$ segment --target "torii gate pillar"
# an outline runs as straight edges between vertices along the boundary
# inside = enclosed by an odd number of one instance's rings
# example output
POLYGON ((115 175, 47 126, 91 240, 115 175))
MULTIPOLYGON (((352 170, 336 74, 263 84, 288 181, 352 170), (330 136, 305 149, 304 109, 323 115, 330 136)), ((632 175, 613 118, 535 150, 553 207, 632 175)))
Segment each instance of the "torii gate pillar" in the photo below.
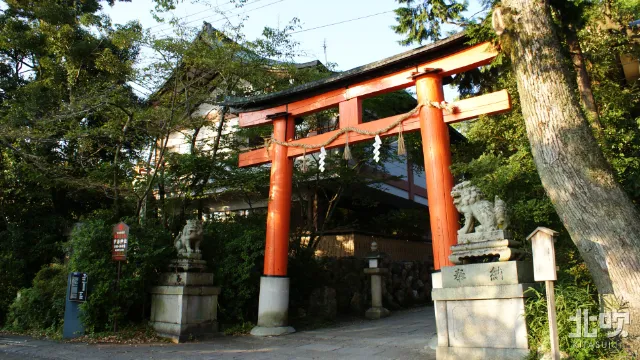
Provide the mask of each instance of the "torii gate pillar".
MULTIPOLYGON (((252 329, 251 334, 255 336, 275 336, 296 331, 288 325, 289 292, 290 280, 287 276, 288 253, 290 222, 293 167, 293 158, 288 158, 288 148, 277 144, 273 144, 269 199, 267 217, 266 240, 263 277, 261 276, 258 317, 257 326, 252 329)), ((273 118, 274 138, 280 141, 292 141, 295 137, 295 122, 285 114, 276 114, 279 116, 273 118)))
MULTIPOLYGON (((459 215, 453 204, 453 200, 450 194, 453 186, 453 177, 449 168, 451 164, 451 158, 448 126, 444 121, 442 110, 425 105, 420 111, 420 130, 422 141, 426 182, 430 217, 430 226, 432 233, 432 244, 435 270, 440 270, 441 267, 454 265, 448 259, 451 246, 457 245, 457 230, 459 226, 459 215)), ((419 103, 428 104, 435 101, 439 103, 444 101, 442 78, 436 72, 432 72, 416 77, 416 90, 419 103)))

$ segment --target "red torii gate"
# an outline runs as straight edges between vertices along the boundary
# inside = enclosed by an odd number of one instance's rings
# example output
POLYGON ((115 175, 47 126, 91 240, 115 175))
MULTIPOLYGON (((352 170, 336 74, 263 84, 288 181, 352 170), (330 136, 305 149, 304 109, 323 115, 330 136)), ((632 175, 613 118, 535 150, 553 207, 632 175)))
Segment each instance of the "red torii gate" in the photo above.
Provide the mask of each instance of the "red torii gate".
MULTIPOLYGON (((416 85, 418 103, 424 106, 397 126, 380 135, 382 137, 396 134, 401 130, 407 132, 420 130, 422 138, 435 270, 452 265, 448 259, 451 246, 457 244, 458 215, 450 195, 453 184, 453 178, 449 169, 451 163, 448 124, 478 117, 483 114, 494 114, 509 110, 511 106, 509 95, 505 90, 452 103, 455 112, 443 114, 443 110, 430 106, 434 102, 443 102, 443 78, 489 64, 498 53, 490 43, 466 45, 467 38, 461 33, 429 45, 397 55, 393 57, 320 80, 280 92, 234 102, 230 101, 225 104, 240 109, 239 124, 242 128, 273 123, 273 139, 291 144, 318 144, 326 141, 337 134, 338 130, 294 141, 295 118, 337 106, 339 110, 339 129, 350 127, 372 132, 395 123, 403 114, 362 124, 362 99, 416 85)), ((255 335, 277 335, 294 330, 287 326, 289 282, 287 272, 292 183, 293 159, 306 153, 313 153, 320 149, 304 149, 272 143, 270 151, 264 148, 240 154, 239 167, 271 163, 271 171, 264 266, 264 275, 261 280, 258 326, 251 332, 255 335)), ((351 144, 372 139, 374 135, 364 135, 351 132, 348 139, 351 144)), ((342 134, 324 148, 342 147, 346 144, 346 134, 342 134)))

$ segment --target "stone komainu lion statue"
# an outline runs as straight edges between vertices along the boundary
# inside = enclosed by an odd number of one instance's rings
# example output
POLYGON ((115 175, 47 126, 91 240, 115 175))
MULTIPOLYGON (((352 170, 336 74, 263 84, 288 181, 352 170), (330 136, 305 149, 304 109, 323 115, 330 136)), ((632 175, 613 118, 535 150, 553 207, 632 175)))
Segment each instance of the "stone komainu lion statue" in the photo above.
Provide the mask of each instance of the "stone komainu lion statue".
POLYGON ((179 254, 190 254, 193 252, 200 253, 200 244, 202 240, 203 236, 202 222, 197 220, 187 220, 187 222, 183 229, 178 235, 176 239, 174 244, 179 254))
POLYGON ((458 235, 467 234, 473 232, 474 228, 476 232, 485 232, 499 230, 505 230, 508 226, 508 221, 505 202, 495 196, 495 204, 483 199, 483 195, 479 189, 468 181, 464 181, 453 188, 451 193, 455 207, 460 213, 464 215, 464 226, 458 230, 458 235))

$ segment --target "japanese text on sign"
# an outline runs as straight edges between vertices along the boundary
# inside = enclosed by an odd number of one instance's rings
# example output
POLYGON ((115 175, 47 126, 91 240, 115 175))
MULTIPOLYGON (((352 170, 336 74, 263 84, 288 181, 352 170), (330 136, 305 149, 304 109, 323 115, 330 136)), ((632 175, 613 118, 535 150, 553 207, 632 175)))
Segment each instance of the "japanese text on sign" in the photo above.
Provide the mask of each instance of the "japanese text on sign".
POLYGON ((85 273, 76 272, 72 273, 70 278, 71 280, 71 286, 69 294, 69 301, 84 302, 87 300, 87 291, 88 275, 85 273))
POLYGON ((129 227, 125 223, 121 222, 114 227, 113 232, 112 255, 112 259, 116 261, 125 261, 127 253, 128 245, 128 241, 129 227))

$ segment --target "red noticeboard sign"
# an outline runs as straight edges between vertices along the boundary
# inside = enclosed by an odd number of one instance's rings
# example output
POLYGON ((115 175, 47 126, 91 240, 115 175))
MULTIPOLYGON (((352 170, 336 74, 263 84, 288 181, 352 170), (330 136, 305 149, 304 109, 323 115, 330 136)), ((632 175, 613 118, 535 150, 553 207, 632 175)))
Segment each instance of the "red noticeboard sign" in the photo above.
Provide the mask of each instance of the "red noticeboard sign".
POLYGON ((126 259, 128 244, 129 227, 123 222, 121 222, 116 225, 113 228, 112 253, 112 260, 117 261, 125 261, 126 259))

